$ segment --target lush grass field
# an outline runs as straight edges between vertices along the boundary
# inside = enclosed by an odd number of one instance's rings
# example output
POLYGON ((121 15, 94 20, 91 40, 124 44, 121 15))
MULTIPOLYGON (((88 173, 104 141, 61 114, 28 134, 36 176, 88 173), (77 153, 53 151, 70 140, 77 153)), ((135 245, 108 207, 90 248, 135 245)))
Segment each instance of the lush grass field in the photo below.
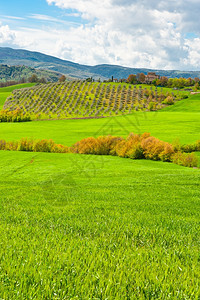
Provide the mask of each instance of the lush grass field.
POLYGON ((1 275, 0 294, 2 299, 198 299, 200 286, 199 259, 199 244, 200 174, 198 170, 181 167, 167 163, 144 161, 136 161, 114 157, 82 156, 77 155, 11 152, 2 152, 0 163, 1 213, 1 248, 0 253, 1 275))
POLYGON ((0 111, 2 109, 5 102, 7 98, 10 94, 10 92, 1 92, 1 89, 0 92, 0 111))
POLYGON ((138 112, 131 115, 99 119, 73 120, 43 121, 32 122, 12 124, 12 123, 0 123, 1 133, 1 138, 9 141, 18 140, 23 137, 27 137, 37 139, 47 138, 48 139, 52 138, 55 142, 64 144, 69 146, 83 138, 91 136, 96 136, 110 134, 118 136, 126 136, 131 132, 140 133, 149 132, 154 136, 162 140, 170 142, 179 139, 181 143, 191 143, 199 139, 200 139, 200 112, 145 112, 147 113, 138 112))
POLYGON ((0 110, 2 109, 4 104, 6 100, 10 95, 13 90, 18 89, 24 88, 31 87, 35 85, 34 83, 27 83, 23 84, 15 85, 3 88, 0 88, 0 110))
MULTIPOLYGON (((0 151, 0 234, 1 238, 0 257, 0 299, 125 299, 200 299, 200 246, 199 242, 200 222, 200 169, 191 169, 168 163, 139 160, 132 160, 118 157, 69 154, 54 154, 0 151)), ((200 96, 195 95, 168 108, 164 111, 154 112, 138 112, 125 116, 98 119, 43 121, 24 123, 0 123, 1 134, 0 139, 17 140, 23 137, 34 138, 52 138, 55 142, 70 145, 85 137, 109 134, 127 136, 129 132, 142 133, 146 131, 163 140, 171 142, 177 139, 182 143, 191 143, 200 139, 200 96)))
POLYGON ((0 93, 3 92, 12 92, 13 90, 25 88, 31 87, 35 86, 35 83, 24 83, 22 84, 14 85, 2 88, 0 88, 0 93))
MULTIPOLYGON (((188 99, 182 100, 174 104, 156 112, 135 112, 131 114, 121 116, 95 119, 87 119, 83 120, 79 119, 74 119, 51 121, 39 121, 32 123, 19 123, 14 125, 10 123, 1 123, 1 138, 9 141, 14 140, 18 140, 23 137, 27 137, 36 139, 39 138, 52 138, 55 142, 64 144, 69 146, 81 139, 86 137, 104 135, 109 134, 121 136, 126 136, 131 132, 139 133, 148 132, 160 139, 165 141, 172 142, 177 139, 182 143, 190 143, 199 139, 200 125, 200 95, 191 95, 188 99)), ((143 89, 147 86, 143 85, 143 89)))

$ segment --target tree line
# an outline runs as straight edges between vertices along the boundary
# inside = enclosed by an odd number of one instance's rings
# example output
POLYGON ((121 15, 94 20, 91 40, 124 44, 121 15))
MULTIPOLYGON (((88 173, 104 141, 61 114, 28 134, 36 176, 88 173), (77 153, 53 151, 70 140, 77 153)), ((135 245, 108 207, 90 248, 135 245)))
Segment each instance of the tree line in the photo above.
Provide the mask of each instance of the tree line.
MULTIPOLYGON (((12 80, 4 82, 0 82, 0 88, 11 86, 19 84, 28 83, 40 83, 44 84, 48 82, 47 81, 44 77, 40 78, 35 74, 34 74, 28 78, 24 78, 24 76, 22 79, 18 80, 12 80)), ((59 82, 64 82, 66 81, 66 77, 65 75, 61 75, 59 79, 59 82)))
MULTIPOLYGON (((199 89, 200 85, 200 78, 197 77, 193 78, 169 78, 165 76, 162 76, 162 77, 154 79, 150 84, 152 84, 156 86, 180 89, 186 87, 194 87, 195 89, 199 89)), ((146 81, 146 76, 144 73, 140 73, 136 75, 132 74, 130 74, 127 79, 126 82, 130 84, 134 84, 149 83, 147 82, 146 81)))

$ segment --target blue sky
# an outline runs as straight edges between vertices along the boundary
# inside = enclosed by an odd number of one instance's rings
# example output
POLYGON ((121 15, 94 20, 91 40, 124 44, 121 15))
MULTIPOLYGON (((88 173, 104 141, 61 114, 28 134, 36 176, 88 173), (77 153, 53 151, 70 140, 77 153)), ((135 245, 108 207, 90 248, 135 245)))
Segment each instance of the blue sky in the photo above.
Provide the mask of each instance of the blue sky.
POLYGON ((132 67, 141 67, 161 69, 200 70, 200 4, 199 0, 159 0, 78 0, 74 1, 68 0, 0 0, 0 46, 5 46, 42 52, 79 63, 92 65, 104 63, 117 64, 132 67))
POLYGON ((50 5, 44 0, 36 0, 32 1, 24 0, 7 0, 0 4, 0 20, 8 24, 9 24, 10 28, 14 30, 16 26, 19 27, 25 26, 29 28, 39 28, 42 26, 48 26, 53 23, 53 26, 60 28, 59 24, 64 24, 65 28, 72 25, 77 26, 81 24, 85 24, 84 20, 83 20, 78 16, 73 16, 73 10, 67 10, 61 9, 54 5, 50 5))

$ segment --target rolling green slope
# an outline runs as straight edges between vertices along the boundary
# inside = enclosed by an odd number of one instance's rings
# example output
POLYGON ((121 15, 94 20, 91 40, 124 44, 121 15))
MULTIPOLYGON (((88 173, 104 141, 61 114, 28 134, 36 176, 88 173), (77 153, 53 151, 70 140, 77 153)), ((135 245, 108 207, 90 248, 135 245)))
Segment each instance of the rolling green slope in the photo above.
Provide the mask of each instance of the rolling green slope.
POLYGON ((1 267, 0 292, 2 299, 133 299, 157 299, 198 299, 199 285, 199 222, 200 174, 198 170, 179 167, 168 163, 122 159, 114 157, 35 153, 1 152, 0 167, 1 209, 0 230, 1 239, 0 258, 1 267))
POLYGON ((21 139, 23 137, 27 137, 37 139, 45 138, 52 139, 56 142, 69 146, 85 137, 105 135, 109 134, 113 135, 126 137, 130 132, 141 133, 148 132, 152 135, 162 140, 170 142, 179 139, 181 143, 191 143, 200 139, 200 113, 186 112, 187 113, 179 112, 162 112, 139 112, 126 116, 97 119, 60 120, 54 121, 42 121, 23 123, 0 123, 1 133, 1 138, 9 141, 21 139))
POLYGON ((0 88, 0 110, 2 109, 7 98, 10 96, 11 92, 15 90, 15 89, 19 89, 24 88, 32 87, 36 84, 34 83, 27 83, 25 84, 20 84, 7 87, 3 88, 0 88))
MULTIPOLYGON (((200 207, 200 169, 187 168, 168 163, 120 158, 121 157, 69 154, 36 153, 0 151, 0 234, 1 238, 0 257, 1 272, 0 281, 0 294, 3 299, 157 299, 199 299, 200 267, 199 255, 200 207)), ((188 99, 182 100, 174 105, 156 112, 148 111, 137 111, 126 115, 95 119, 74 119, 43 121, 35 121, 27 123, 0 123, 0 139, 12 141, 25 137, 37 139, 50 139, 69 146, 85 137, 110 134, 120 136, 126 136, 131 132, 141 133, 148 132, 162 140, 171 142, 177 139, 182 143, 191 143, 200 139, 200 127, 199 94, 188 99)))
POLYGON ((180 102, 175 103, 174 105, 163 109, 162 111, 175 112, 200 112, 200 94, 194 94, 196 95, 192 95, 187 99, 183 100, 180 102))
POLYGON ((172 91, 172 89, 165 89, 149 87, 135 86, 127 84, 95 83, 83 81, 71 81, 71 82, 48 84, 20 90, 14 90, 4 105, 4 109, 11 111, 15 110, 18 108, 25 114, 30 114, 32 119, 48 119, 55 118, 59 119, 66 118, 97 117, 128 114, 134 111, 153 111, 161 109, 167 105, 173 104, 181 99, 185 93, 172 91))

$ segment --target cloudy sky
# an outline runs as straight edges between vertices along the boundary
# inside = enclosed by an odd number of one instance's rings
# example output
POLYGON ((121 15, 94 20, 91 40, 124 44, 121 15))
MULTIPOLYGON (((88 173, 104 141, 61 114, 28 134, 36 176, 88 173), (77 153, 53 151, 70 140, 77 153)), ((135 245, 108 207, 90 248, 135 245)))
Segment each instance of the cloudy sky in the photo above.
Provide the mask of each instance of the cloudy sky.
POLYGON ((200 0, 194 0, 105 0, 26 0, 0 0, 0 46, 6 46, 36 51, 83 64, 95 65, 104 63, 115 64, 131 67, 141 67, 163 69, 200 70, 200 0))

